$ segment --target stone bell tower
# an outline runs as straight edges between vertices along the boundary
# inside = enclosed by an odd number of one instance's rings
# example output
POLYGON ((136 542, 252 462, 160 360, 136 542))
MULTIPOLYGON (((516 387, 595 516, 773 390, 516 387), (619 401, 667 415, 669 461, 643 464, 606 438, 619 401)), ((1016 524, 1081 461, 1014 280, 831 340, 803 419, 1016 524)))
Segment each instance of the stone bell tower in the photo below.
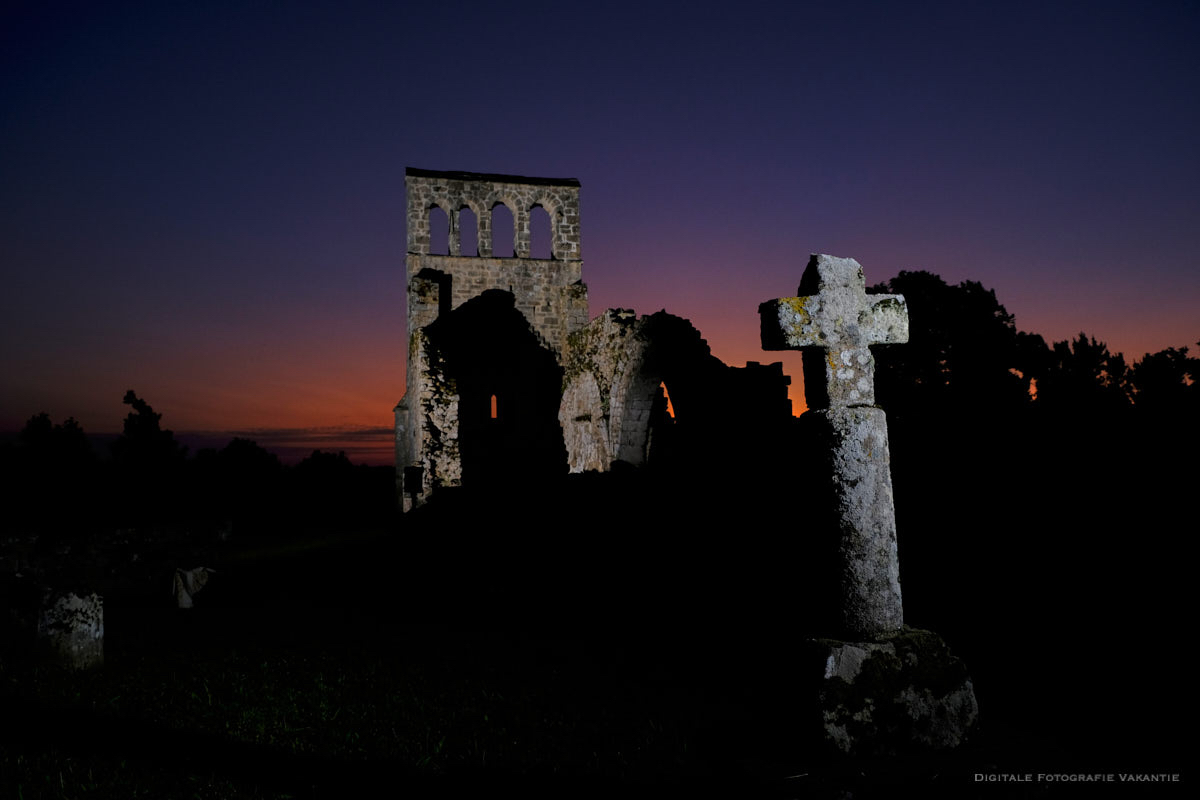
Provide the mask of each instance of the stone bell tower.
POLYGON ((397 487, 406 510, 423 501, 433 489, 469 484, 502 483, 507 477, 557 470, 566 460, 557 418, 568 337, 588 324, 587 288, 582 282, 578 180, 416 169, 406 169, 407 233, 406 278, 408 347, 405 395, 395 409, 397 487), (443 213, 447 222, 445 253, 432 253, 431 216, 443 213), (502 205, 512 216, 511 231, 494 213, 502 205), (533 242, 549 239, 549 252, 532 253, 533 242), (533 232, 538 220, 550 230, 533 232))

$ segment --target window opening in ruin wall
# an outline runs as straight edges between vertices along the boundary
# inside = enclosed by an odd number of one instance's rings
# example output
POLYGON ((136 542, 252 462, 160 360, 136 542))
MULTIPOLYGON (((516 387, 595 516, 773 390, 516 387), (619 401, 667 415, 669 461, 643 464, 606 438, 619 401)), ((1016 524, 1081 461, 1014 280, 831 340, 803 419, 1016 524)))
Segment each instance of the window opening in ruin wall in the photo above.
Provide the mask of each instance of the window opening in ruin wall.
POLYGON ((513 215, 510 209, 503 203, 498 203, 491 209, 492 229, 492 256, 499 258, 514 258, 515 232, 513 215))
POLYGON ((529 217, 530 233, 529 239, 530 243, 530 257, 537 259, 552 259, 551 245, 552 221, 549 213, 543 206, 535 205, 530 211, 529 217))
POLYGON ((459 245, 460 256, 473 257, 478 256, 478 221, 475 212, 469 207, 464 205, 459 212, 459 223, 458 228, 460 245, 459 245))
POLYGON ((435 205, 428 210, 430 245, 430 255, 449 255, 449 217, 443 209, 435 205))

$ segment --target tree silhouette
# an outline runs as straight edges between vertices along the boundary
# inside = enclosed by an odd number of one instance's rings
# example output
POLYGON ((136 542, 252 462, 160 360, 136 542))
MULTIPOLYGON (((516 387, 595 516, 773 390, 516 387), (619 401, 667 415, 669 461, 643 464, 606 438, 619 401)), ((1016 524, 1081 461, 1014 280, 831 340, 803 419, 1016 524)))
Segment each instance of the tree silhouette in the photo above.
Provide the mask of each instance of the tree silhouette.
POLYGON ((181 482, 188 449, 175 440, 173 431, 160 428, 161 415, 129 389, 122 402, 134 409, 125 417, 122 434, 111 445, 117 484, 117 499, 121 514, 127 521, 139 524, 149 524, 168 515, 177 514, 183 487, 181 482))
POLYGON ((357 524, 368 519, 375 519, 391 513, 394 507, 394 474, 390 468, 353 464, 342 450, 337 453, 315 450, 311 454, 290 470, 288 507, 299 517, 302 524, 318 523, 323 525, 337 523, 357 524))
POLYGON ((230 522, 237 528, 246 520, 260 520, 271 514, 278 514, 282 501, 281 494, 284 478, 284 468, 277 456, 248 439, 236 437, 220 450, 208 449, 198 452, 192 466, 191 490, 194 498, 193 505, 207 516, 230 522))
POLYGON ((18 442, 29 462, 51 466, 61 469, 77 468, 94 462, 95 456, 89 440, 77 421, 72 417, 56 426, 46 412, 31 417, 18 436, 18 442))
POLYGON ((73 417, 60 424, 54 424, 49 415, 44 412, 31 417, 18 435, 15 446, 5 448, 4 461, 5 487, 11 494, 10 508, 25 527, 42 530, 65 530, 76 525, 94 508, 97 462, 89 440, 79 424, 73 417))
POLYGON ((871 292, 904 294, 909 308, 910 340, 904 346, 876 348, 876 387, 880 403, 892 416, 901 417, 917 412, 938 415, 957 412, 966 408, 1014 409, 1026 406, 1029 400, 1029 380, 1023 367, 1024 348, 1020 347, 1013 316, 998 302, 994 292, 971 280, 952 286, 936 275, 925 271, 903 271, 890 280, 871 287, 871 292))
POLYGON ((1055 342, 1045 365, 1045 371, 1035 375, 1038 404, 1060 411, 1091 415, 1114 412, 1129 407, 1128 369, 1122 354, 1110 352, 1105 344, 1081 332, 1073 341, 1055 342))
POLYGON ((1188 356, 1188 347, 1166 349, 1146 356, 1129 370, 1129 379, 1135 404, 1141 411, 1175 413, 1200 410, 1200 358, 1188 356))
POLYGON ((163 430, 160 426, 161 414, 155 412, 147 402, 137 397, 133 390, 128 390, 123 399, 123 404, 132 406, 133 410, 126 416, 123 425, 123 433, 112 445, 113 456, 120 463, 145 467, 158 467, 177 463, 186 458, 187 448, 177 443, 171 430, 163 430))

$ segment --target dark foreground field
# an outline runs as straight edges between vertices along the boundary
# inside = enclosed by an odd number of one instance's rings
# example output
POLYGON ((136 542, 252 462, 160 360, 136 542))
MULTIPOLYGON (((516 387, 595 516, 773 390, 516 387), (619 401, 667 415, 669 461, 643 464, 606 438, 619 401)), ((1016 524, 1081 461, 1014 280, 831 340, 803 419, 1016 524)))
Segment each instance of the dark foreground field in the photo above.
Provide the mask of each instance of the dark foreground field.
POLYGON ((1102 773, 1179 773, 1186 786, 1194 738, 1185 657, 1170 644, 1177 607, 1152 620, 1130 598, 1161 591, 1154 576, 1128 577, 1125 552, 1089 556, 1088 570, 1112 568, 1127 581, 1090 597, 1092 579, 1063 579, 1060 567, 1067 554, 1041 549, 1040 560, 987 562, 989 525, 974 530, 962 555, 905 567, 909 623, 938 630, 970 665, 982 709, 978 732, 958 752, 857 760, 831 756, 808 738, 803 647, 814 592, 806 591, 802 524, 788 508, 708 495, 703 487, 636 484, 614 480, 570 483, 529 502, 464 493, 400 519, 361 530, 244 531, 181 548, 179 557, 218 569, 190 611, 171 607, 169 553, 162 552, 106 587, 106 664, 98 671, 76 675, 45 667, 11 647, 0 666, 0 797, 399 797, 492 795, 563 797, 694 796, 806 798, 937 797, 1183 796, 1180 784, 1102 785, 978 780, 976 776, 1102 773))

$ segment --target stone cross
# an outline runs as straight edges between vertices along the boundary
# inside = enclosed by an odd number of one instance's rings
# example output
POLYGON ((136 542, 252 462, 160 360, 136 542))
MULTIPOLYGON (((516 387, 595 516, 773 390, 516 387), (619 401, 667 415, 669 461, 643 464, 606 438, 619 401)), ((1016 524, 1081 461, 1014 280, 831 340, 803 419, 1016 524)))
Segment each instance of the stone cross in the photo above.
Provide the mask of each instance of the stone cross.
POLYGON ((907 342, 908 336, 908 317, 904 297, 899 295, 866 295, 862 268, 855 259, 813 254, 797 292, 803 296, 770 301, 761 306, 763 348, 769 350, 817 348, 824 352, 805 351, 805 394, 809 408, 872 406, 874 402, 874 361, 869 345, 907 342), (810 373, 823 374, 823 380, 810 381, 810 373))
POLYGON ((821 450, 816 457, 828 460, 829 485, 816 492, 818 500, 827 504, 837 529, 836 572, 839 596, 835 621, 839 635, 871 639, 899 630, 903 624, 894 510, 885 413, 874 405, 873 360, 871 345, 908 341, 908 317, 904 298, 899 295, 866 295, 862 267, 853 259, 813 254, 801 280, 799 296, 768 301, 760 306, 763 348, 768 350, 803 349, 805 387, 809 424, 816 427, 821 450))

